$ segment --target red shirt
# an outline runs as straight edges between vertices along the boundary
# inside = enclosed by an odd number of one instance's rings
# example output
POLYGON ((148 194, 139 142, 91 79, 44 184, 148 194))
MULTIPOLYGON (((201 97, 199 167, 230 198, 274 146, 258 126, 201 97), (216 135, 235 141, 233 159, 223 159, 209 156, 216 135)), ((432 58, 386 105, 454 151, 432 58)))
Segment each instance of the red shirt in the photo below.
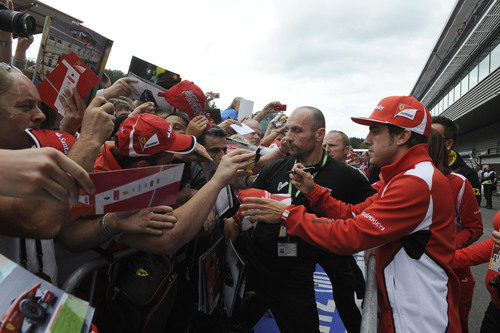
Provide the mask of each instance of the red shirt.
POLYGON ((111 152, 111 149, 115 147, 116 146, 112 145, 104 144, 102 149, 97 158, 94 167, 94 172, 108 171, 117 170, 121 170, 122 168, 118 163, 111 152))
POLYGON ((287 206, 282 217, 289 233, 339 254, 352 254, 364 249, 375 248, 378 286, 378 297, 381 316, 378 328, 379 332, 401 332, 417 330, 423 332, 460 332, 460 322, 458 318, 458 299, 459 289, 458 280, 451 267, 455 251, 454 204, 449 183, 445 176, 434 167, 428 154, 426 143, 411 148, 396 162, 382 168, 380 191, 359 205, 348 205, 331 197, 328 190, 318 186, 307 196, 313 210, 328 218, 323 218, 307 213, 303 206, 287 206))
MULTIPOLYGON (((466 247, 455 252, 455 259, 453 263, 454 267, 463 269, 472 266, 488 262, 492 256, 494 245, 493 239, 491 238, 473 245, 466 247)), ((492 303, 500 310, 500 299, 498 296, 498 289, 495 288, 489 285, 489 282, 493 280, 499 273, 489 269, 487 269, 485 280, 487 290, 490 292, 492 303)), ((495 230, 500 230, 500 211, 494 216, 493 223, 495 230)))
POLYGON ((482 218, 479 206, 475 197, 474 191, 468 180, 462 175, 455 173, 451 173, 447 175, 450 184, 455 203, 456 217, 455 216, 456 232, 456 248, 460 249, 470 245, 480 238, 483 232, 482 218))

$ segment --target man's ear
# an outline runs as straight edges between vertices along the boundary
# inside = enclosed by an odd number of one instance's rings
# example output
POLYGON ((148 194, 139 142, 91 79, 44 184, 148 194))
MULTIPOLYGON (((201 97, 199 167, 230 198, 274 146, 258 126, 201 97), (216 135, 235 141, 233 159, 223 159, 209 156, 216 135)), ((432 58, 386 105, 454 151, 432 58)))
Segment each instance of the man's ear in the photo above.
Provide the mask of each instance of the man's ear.
POLYGON ((445 146, 448 149, 446 150, 451 150, 454 144, 454 140, 450 138, 444 140, 445 146))
POLYGON ((320 128, 316 131, 315 136, 317 143, 318 141, 323 143, 325 135, 325 128, 320 128))
POLYGON ((398 138, 396 142, 397 145, 403 145, 410 139, 411 135, 412 132, 410 130, 406 129, 405 130, 401 132, 398 136, 398 138))
POLYGON ((134 166, 134 168, 142 168, 151 166, 146 160, 140 159, 142 160, 137 161, 134 166))

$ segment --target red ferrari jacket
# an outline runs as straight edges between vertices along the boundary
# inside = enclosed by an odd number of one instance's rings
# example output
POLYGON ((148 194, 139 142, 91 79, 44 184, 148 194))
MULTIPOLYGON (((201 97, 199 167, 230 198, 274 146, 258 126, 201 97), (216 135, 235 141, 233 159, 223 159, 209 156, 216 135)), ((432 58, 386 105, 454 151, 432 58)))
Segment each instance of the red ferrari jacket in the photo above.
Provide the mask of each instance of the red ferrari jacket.
MULTIPOLYGON (((492 238, 491 238, 479 243, 466 247, 455 252, 455 259, 453 263, 454 268, 464 269, 476 265, 484 263, 489 261, 493 253, 494 243, 492 238)), ((499 273, 488 268, 485 279, 486 287, 490 293, 492 302, 496 307, 500 309, 500 304, 499 291, 488 283, 493 280, 499 273)), ((496 230, 500 230, 500 210, 495 216, 493 220, 493 225, 496 230)))
POLYGON ((382 313, 379 324, 379 332, 460 332, 457 301, 459 291, 458 280, 451 267, 455 249, 455 210, 449 182, 432 164, 425 143, 410 148, 402 157, 392 164, 381 168, 382 185, 379 192, 358 205, 348 205, 331 197, 328 190, 318 186, 307 196, 313 209, 326 218, 321 218, 307 212, 303 206, 289 206, 283 211, 282 218, 289 234, 298 236, 309 242, 319 245, 333 252, 345 255, 376 247, 378 291, 379 306, 382 313))
POLYGON ((115 146, 111 145, 105 143, 103 146, 101 151, 97 157, 94 167, 94 172, 110 171, 115 170, 120 170, 122 169, 116 160, 111 151, 115 146))
POLYGON ((455 220, 456 228, 456 237, 455 241, 457 249, 460 249, 469 245, 470 245, 480 238, 483 232, 482 218, 479 206, 475 197, 474 190, 466 177, 456 173, 451 173, 447 175, 451 188, 455 204, 456 216, 455 220))

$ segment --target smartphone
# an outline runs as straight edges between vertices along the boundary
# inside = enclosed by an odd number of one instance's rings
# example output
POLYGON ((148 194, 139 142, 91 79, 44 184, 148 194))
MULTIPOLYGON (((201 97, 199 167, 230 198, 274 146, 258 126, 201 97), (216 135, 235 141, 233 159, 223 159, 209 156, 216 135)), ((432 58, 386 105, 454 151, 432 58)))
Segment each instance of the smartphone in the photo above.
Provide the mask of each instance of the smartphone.
POLYGON ((279 114, 271 120, 271 122, 275 128, 280 128, 286 124, 287 120, 286 114, 285 116, 283 112, 282 112, 279 114))
POLYGON ((220 98, 220 93, 213 93, 213 97, 214 99, 219 98, 220 98))
POLYGON ((255 152, 255 157, 253 163, 247 166, 246 171, 252 171, 258 161, 260 160, 261 154, 261 148, 259 147, 255 152))

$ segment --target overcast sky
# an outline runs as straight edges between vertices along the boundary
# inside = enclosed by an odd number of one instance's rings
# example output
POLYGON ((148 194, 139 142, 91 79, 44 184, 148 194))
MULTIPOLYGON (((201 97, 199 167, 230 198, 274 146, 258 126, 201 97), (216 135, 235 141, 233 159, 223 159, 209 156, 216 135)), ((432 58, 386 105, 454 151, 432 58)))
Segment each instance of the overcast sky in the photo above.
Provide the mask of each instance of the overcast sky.
MULTIPOLYGON (((288 113, 296 107, 307 105, 316 106, 324 112, 328 129, 338 129, 350 136, 364 137, 368 131, 365 127, 352 123, 349 117, 353 115, 368 116, 382 97, 393 95, 408 95, 416 81, 455 4, 455 0, 422 0, 418 1, 394 0, 379 1, 353 0, 307 1, 283 0, 118 1, 95 1, 41 0, 48 4, 83 21, 84 25, 113 40, 114 44, 106 67, 127 72, 131 57, 133 55, 180 74, 183 79, 193 81, 205 91, 220 92, 221 98, 215 102, 223 111, 235 96, 239 96, 255 101, 254 111, 260 110, 268 101, 278 100, 288 105, 288 113)), ((28 57, 35 58, 41 41, 38 37, 28 52, 28 57)))

